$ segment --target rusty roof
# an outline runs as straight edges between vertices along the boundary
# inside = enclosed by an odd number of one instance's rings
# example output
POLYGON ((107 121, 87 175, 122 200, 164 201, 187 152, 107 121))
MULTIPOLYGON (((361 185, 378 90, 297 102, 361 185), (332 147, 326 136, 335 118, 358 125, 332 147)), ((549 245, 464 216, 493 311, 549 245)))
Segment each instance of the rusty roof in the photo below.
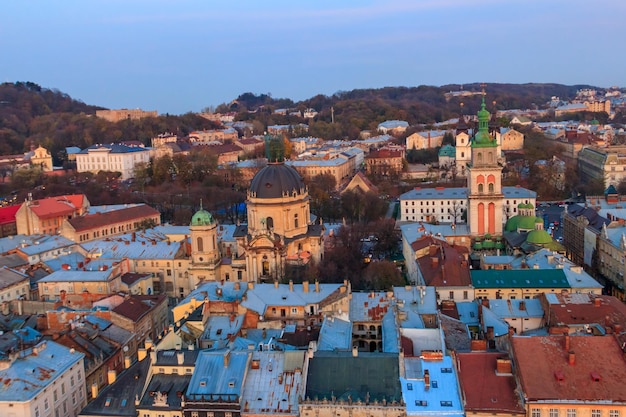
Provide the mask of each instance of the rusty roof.
POLYGON ((614 336, 577 336, 562 335, 558 336, 512 337, 512 348, 521 385, 527 401, 572 401, 593 403, 626 401, 626 391, 622 382, 626 379, 626 362, 614 336))
POLYGON ((501 372, 497 372, 498 360, 503 364, 509 363, 507 355, 497 352, 474 352, 470 353, 461 353, 457 354, 459 365, 459 380, 466 401, 465 409, 472 412, 493 413, 515 413, 524 414, 524 408, 515 392, 516 386, 515 378, 509 370, 501 368, 501 372))
POLYGON ((127 221, 138 220, 161 215, 158 211, 147 205, 142 204, 136 206, 105 212, 99 212, 70 219, 68 221, 75 231, 81 231, 88 230, 127 221))
POLYGON ((131 295, 122 303, 113 309, 112 311, 118 314, 136 322, 162 303, 166 301, 167 296, 163 294, 161 295, 131 295))

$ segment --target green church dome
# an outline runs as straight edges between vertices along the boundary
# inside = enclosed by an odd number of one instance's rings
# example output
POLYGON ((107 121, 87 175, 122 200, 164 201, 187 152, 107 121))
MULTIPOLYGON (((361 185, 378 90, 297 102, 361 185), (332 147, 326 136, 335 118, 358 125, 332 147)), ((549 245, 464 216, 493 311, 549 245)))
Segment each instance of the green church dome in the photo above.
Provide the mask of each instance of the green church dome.
POLYGON ((517 231, 520 219, 520 216, 516 215, 508 219, 505 225, 505 231, 510 232, 515 232, 517 231))
POLYGON ((528 233, 526 241, 533 244, 542 245, 547 244, 552 242, 552 238, 548 232, 544 230, 534 230, 528 233))
POLYGON ((535 217, 535 224, 543 224, 544 222, 544 220, 543 219, 539 217, 535 217))
POLYGON ((214 224, 215 222, 212 215, 207 211, 203 209, 198 210, 193 216, 191 220, 191 226, 204 226, 214 224))
POLYGON ((533 216, 521 216, 521 217, 518 224, 518 228, 524 230, 534 230, 535 228, 535 217, 533 216))

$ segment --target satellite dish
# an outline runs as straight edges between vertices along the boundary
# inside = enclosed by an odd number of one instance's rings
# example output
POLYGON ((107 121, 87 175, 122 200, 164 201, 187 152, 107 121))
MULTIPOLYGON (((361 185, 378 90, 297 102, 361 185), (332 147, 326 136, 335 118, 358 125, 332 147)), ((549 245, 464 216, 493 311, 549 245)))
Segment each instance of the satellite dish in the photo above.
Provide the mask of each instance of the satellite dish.
POLYGON ((128 352, 129 349, 128 346, 124 346, 123 349, 124 352, 128 352))

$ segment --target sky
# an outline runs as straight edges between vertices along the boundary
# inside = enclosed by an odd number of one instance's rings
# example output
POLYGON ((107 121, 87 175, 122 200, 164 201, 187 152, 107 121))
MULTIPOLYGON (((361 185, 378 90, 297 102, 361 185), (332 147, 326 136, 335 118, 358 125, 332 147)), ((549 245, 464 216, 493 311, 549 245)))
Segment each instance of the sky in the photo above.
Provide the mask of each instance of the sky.
POLYGON ((86 103, 109 108, 138 108, 172 114, 182 114, 229 102, 246 92, 300 100, 359 88, 459 84, 478 82, 516 83, 547 82, 566 84, 588 84, 600 87, 626 86, 626 35, 623 22, 626 6, 623 0, 397 0, 378 1, 318 0, 313 1, 231 0, 49 0, 43 1, 5 0, 0 7, 0 82, 32 81, 46 88, 57 89, 86 103))

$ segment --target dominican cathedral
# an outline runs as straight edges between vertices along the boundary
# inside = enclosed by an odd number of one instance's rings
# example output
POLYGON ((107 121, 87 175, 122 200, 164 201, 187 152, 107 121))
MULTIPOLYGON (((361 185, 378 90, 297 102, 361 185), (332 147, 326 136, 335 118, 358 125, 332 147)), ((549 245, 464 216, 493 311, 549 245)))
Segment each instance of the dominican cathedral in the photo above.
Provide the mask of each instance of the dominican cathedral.
POLYGON ((193 285, 203 281, 226 280, 256 282, 270 282, 279 281, 283 278, 288 267, 303 268, 313 262, 317 263, 322 260, 324 248, 323 242, 324 228, 320 222, 312 220, 308 190, 300 174, 293 168, 285 164, 279 154, 274 158, 268 158, 270 162, 254 176, 247 192, 246 206, 248 224, 220 226, 209 212, 202 208, 193 215, 190 226, 190 249, 189 282, 193 285), (231 230, 233 234, 226 239, 225 230, 231 230), (226 245, 227 240, 233 244, 226 245))

